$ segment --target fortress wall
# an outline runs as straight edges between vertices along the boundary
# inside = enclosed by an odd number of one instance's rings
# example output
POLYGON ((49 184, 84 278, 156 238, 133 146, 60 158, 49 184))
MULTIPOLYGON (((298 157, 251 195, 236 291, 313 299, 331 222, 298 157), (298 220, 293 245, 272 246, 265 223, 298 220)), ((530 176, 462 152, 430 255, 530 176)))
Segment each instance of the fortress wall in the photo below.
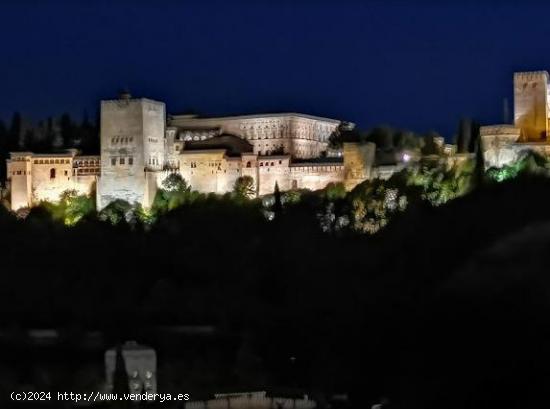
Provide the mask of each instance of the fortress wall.
MULTIPOLYGON (((41 164, 33 163, 32 168, 32 200, 33 204, 43 201, 55 202, 59 200, 61 193, 67 190, 75 189, 75 184, 72 179, 72 158, 60 158, 59 161, 64 163, 54 164, 41 164)), ((39 160, 35 158, 35 162, 39 160)))
POLYGON ((75 176, 73 170, 73 158, 66 155, 62 156, 42 155, 33 156, 29 154, 21 160, 9 160, 8 165, 8 174, 11 186, 11 204, 12 210, 35 205, 42 201, 56 202, 60 200, 60 195, 67 190, 74 190, 79 194, 90 195, 97 180, 97 176, 92 174, 83 176, 75 176))
POLYGON ((97 183, 98 177, 95 175, 83 175, 81 176, 73 176, 73 185, 75 190, 80 194, 87 195, 91 195, 97 188, 97 183))
POLYGON ((225 193, 235 176, 227 176, 228 167, 224 150, 214 150, 208 151, 204 151, 184 151, 180 156, 180 174, 191 186, 193 190, 205 193, 213 192, 218 193, 225 193))
POLYGON ((289 157, 259 157, 258 160, 259 164, 258 171, 259 184, 258 189, 258 195, 274 194, 275 184, 277 183, 280 191, 291 190, 291 181, 290 177, 291 169, 289 166, 289 157))
POLYGON ((222 178, 218 182, 218 193, 225 193, 233 191, 236 182, 238 178, 242 175, 242 171, 243 163, 241 158, 228 158, 222 167, 224 174, 222 178))
POLYGON ((501 167, 513 162, 517 159, 518 150, 513 145, 517 143, 520 139, 521 130, 511 125, 496 125, 492 126, 484 126, 480 128, 481 147, 483 152, 485 170, 494 167, 501 167))
POLYGON ((12 159, 7 161, 7 176, 10 186, 10 201, 12 210, 17 210, 21 208, 30 207, 32 203, 32 168, 30 156, 23 156, 19 157, 12 155, 12 159))
POLYGON ((180 142, 175 142, 177 130, 174 128, 170 128, 166 130, 166 136, 164 141, 165 145, 164 144, 165 160, 165 164, 173 168, 177 168, 179 165, 179 157, 180 151, 183 144, 180 142), (176 150, 176 146, 180 149, 180 150, 176 150))
POLYGON ((244 153, 241 158, 242 159, 241 176, 250 176, 254 181, 255 186, 257 191, 259 190, 259 169, 258 165, 259 163, 259 159, 257 155, 252 153, 244 153))
POLYGON ((344 161, 344 179, 347 190, 350 190, 358 184, 373 177, 372 171, 375 161, 375 143, 368 143, 344 143, 343 149, 344 161))
POLYGON ((145 209, 150 208, 153 204, 159 186, 158 181, 158 175, 164 172, 160 171, 146 171, 145 174, 145 187, 143 201, 141 204, 145 209))
POLYGON ((161 170, 164 164, 165 160, 164 139, 166 134, 165 129, 166 120, 165 107, 165 103, 145 99, 141 100, 143 126, 142 130, 143 144, 143 154, 145 166, 150 169, 157 170, 161 170))
POLYGON ((10 186, 10 201, 12 210, 17 210, 21 208, 30 207, 32 202, 31 178, 30 174, 25 174, 19 175, 12 176, 10 186))
POLYGON ((99 197, 97 205, 98 210, 102 209, 112 202, 119 199, 126 201, 131 204, 136 203, 144 203, 145 196, 146 182, 145 172, 142 170, 141 172, 133 174, 131 178, 125 175, 112 175, 108 177, 101 176, 99 179, 97 188, 99 197))
POLYGON ((323 189, 328 183, 339 183, 344 182, 344 166, 341 164, 309 164, 305 165, 295 165, 291 166, 289 175, 290 189, 295 189, 293 188, 316 190, 323 189))

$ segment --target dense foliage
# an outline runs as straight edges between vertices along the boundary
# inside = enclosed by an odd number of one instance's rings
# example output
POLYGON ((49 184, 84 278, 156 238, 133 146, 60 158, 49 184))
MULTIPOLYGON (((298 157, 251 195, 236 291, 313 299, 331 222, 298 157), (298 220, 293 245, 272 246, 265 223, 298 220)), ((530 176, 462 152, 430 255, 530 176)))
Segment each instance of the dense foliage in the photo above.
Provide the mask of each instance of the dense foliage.
POLYGON ((366 181, 347 193, 342 184, 331 184, 321 191, 278 191, 261 199, 248 199, 249 182, 239 179, 233 192, 222 196, 200 194, 176 174, 169 176, 159 190, 151 210, 117 200, 97 213, 91 199, 67 190, 56 204, 44 203, 19 218, 0 207, 0 245, 5 249, 0 287, 2 366, 0 373, 0 397, 15 389, 88 391, 102 388, 104 348, 132 337, 156 347, 159 355, 159 389, 164 392, 185 392, 200 398, 214 392, 244 390, 283 390, 294 394, 308 393, 322 402, 333 394, 348 393, 352 407, 363 408, 385 399, 395 408, 451 409, 496 407, 534 409, 550 405, 546 392, 550 315, 547 249, 550 245, 550 182, 547 162, 528 153, 512 166, 484 172, 472 160, 450 166, 431 160, 404 169, 387 180, 366 181), (61 358, 46 348, 27 347, 26 329, 52 327, 61 330, 61 358), (188 325, 213 326, 214 334, 196 338, 177 334, 188 325), (84 333, 105 333, 105 342, 95 350, 83 342, 84 333))
MULTIPOLYGON (((88 217, 70 228, 51 219, 51 214, 35 207, 23 221, 6 212, 0 214, 2 248, 10 250, 4 254, 0 304, 3 328, 66 328, 66 345, 72 345, 83 329, 104 331, 112 340, 136 336, 159 348, 159 375, 161 389, 197 394, 215 389, 242 390, 295 386, 305 391, 349 392, 354 406, 363 407, 385 396, 399 408, 484 408, 498 403, 521 402, 523 408, 533 408, 547 397, 539 394, 550 359, 547 350, 550 306, 545 295, 549 290, 544 247, 550 242, 547 232, 550 180, 532 177, 499 183, 489 183, 443 206, 433 206, 423 200, 421 188, 415 200, 407 200, 407 210, 396 209, 395 219, 374 236, 341 237, 321 232, 314 209, 322 209, 329 202, 345 213, 348 200, 336 185, 322 193, 296 192, 281 195, 282 211, 270 222, 260 210, 275 203, 239 202, 230 196, 204 195, 160 216, 147 230, 119 219, 117 224, 88 217), (201 341, 184 360, 165 344, 169 339, 143 335, 165 325, 210 324, 224 334, 236 334, 236 341, 201 341)), ((101 353, 90 358, 100 368, 84 377, 73 375, 79 359, 67 359, 84 353, 64 347, 65 358, 52 366, 41 357, 19 356, 14 362, 6 355, 1 375, 3 390, 11 390, 22 382, 39 390, 81 390, 98 386, 103 377, 101 353)), ((384 196, 376 192, 383 182, 362 186, 350 195, 361 200, 371 194, 380 202, 384 196)), ((116 214, 126 214, 129 209, 116 203, 116 214)), ((13 351, 14 347, 4 344, 4 351, 13 351)))

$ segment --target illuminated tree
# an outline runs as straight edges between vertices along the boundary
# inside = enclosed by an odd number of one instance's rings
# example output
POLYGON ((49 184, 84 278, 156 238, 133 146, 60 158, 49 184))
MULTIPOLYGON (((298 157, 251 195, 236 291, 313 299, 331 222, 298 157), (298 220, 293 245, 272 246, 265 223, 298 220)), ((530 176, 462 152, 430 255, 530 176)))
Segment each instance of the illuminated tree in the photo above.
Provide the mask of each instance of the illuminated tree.
POLYGON ((191 188, 179 173, 171 173, 162 183, 162 188, 157 191, 153 205, 153 213, 161 213, 172 210, 184 204, 192 202, 197 197, 198 193, 191 190, 191 188))
POLYGON ((332 201, 340 199, 342 199, 346 196, 346 192, 345 187, 343 183, 334 183, 330 182, 325 188, 325 194, 328 200, 332 201))
POLYGON ((288 204, 295 204, 300 202, 301 196, 300 191, 296 190, 291 190, 284 192, 282 195, 282 201, 285 205, 288 204))
POLYGON ((531 151, 528 151, 521 154, 519 158, 514 162, 508 165, 506 165, 500 168, 491 168, 486 172, 488 179, 496 182, 500 182, 512 179, 524 175, 542 175, 549 176, 550 172, 550 165, 547 159, 536 153, 531 151))
POLYGON ((61 222, 68 226, 73 226, 81 220, 94 214, 95 210, 95 205, 94 194, 88 195, 79 194, 75 189, 69 189, 64 191, 60 194, 58 202, 41 202, 40 206, 47 211, 52 219, 61 222))
POLYGON ((115 225, 123 221, 128 221, 132 216, 133 207, 126 201, 119 199, 117 199, 104 208, 99 214, 99 219, 103 221, 107 221, 114 225, 115 225))
POLYGON ((278 183, 276 181, 275 185, 274 194, 274 201, 273 210, 275 213, 275 215, 279 215, 282 211, 282 202, 281 193, 279 189, 278 183))
POLYGON ((171 173, 162 183, 162 188, 169 192, 179 192, 186 193, 191 190, 190 186, 186 182, 179 173, 171 173))
POLYGON ((234 191, 235 195, 239 198, 251 198, 255 196, 256 190, 254 184, 254 179, 250 176, 240 176, 236 181, 234 187, 234 191))
POLYGON ((399 179, 386 181, 378 179, 371 181, 367 181, 360 184, 351 192, 348 199, 350 203, 351 211, 351 228, 360 232, 374 234, 387 224, 393 214, 404 211, 408 204, 408 199, 403 188, 398 186, 399 179))
POLYGON ((475 161, 465 161, 464 163, 448 168, 445 165, 425 163, 416 168, 410 168, 406 170, 405 176, 407 180, 407 185, 419 188, 422 199, 427 201, 434 206, 439 206, 455 198, 462 196, 470 191, 474 186, 475 165, 475 161))
POLYGON ((74 225, 85 217, 94 213, 95 211, 95 203, 94 196, 80 195, 75 191, 68 191, 68 194, 62 196, 62 205, 65 211, 64 218, 64 223, 70 226, 74 225))

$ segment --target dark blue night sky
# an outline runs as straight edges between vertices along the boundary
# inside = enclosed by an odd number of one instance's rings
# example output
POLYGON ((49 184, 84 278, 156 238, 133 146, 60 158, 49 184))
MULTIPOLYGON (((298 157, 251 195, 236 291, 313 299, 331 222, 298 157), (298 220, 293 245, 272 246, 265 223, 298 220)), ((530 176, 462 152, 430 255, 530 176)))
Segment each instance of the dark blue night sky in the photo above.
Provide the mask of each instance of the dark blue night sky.
POLYGON ((467 3, 405 2, 307 1, 146 2, 4 1, 0 4, 0 116, 7 118, 17 109, 30 118, 37 119, 67 111, 79 117, 86 108, 93 117, 100 99, 115 96, 120 88, 128 87, 135 96, 144 96, 165 101, 170 113, 192 111, 208 115, 285 111, 296 111, 354 121, 364 129, 385 123, 421 132, 435 129, 450 138, 461 116, 470 116, 484 123, 501 122, 504 96, 511 100, 512 73, 516 70, 550 69, 550 6, 542 3, 467 3))

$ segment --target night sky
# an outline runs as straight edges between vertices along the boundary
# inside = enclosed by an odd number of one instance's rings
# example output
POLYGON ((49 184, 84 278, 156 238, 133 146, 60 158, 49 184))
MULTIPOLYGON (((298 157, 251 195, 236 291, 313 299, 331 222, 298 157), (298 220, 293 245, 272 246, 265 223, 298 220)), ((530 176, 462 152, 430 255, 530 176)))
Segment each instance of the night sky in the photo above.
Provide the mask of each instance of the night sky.
POLYGON ((364 128, 387 124, 420 132, 436 130, 449 137, 454 133, 460 116, 470 116, 484 123, 502 122, 503 97, 511 98, 512 72, 519 70, 550 70, 550 6, 539 2, 520 5, 470 2, 466 3, 405 2, 313 1, 267 1, 186 2, 152 1, 148 2, 18 1, 3 0, 0 7, 0 117, 7 118, 16 110, 33 119, 69 112, 79 118, 85 109, 94 117, 100 99, 115 96, 119 89, 128 87, 134 95, 166 101, 169 113, 194 112, 207 115, 295 111, 353 121, 364 128))

